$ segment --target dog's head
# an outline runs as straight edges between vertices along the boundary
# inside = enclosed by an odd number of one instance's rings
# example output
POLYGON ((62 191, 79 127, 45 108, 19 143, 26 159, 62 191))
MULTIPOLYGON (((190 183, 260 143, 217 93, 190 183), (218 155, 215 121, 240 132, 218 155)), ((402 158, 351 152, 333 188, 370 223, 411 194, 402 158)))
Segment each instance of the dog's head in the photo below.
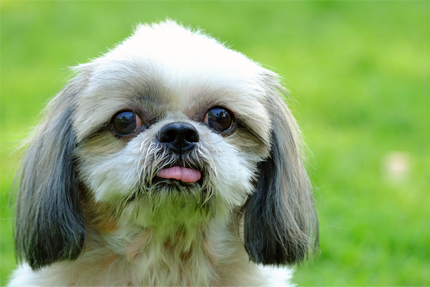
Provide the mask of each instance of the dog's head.
POLYGON ((87 229, 82 207, 86 200, 107 204, 119 213, 145 228, 157 228, 159 216, 172 218, 173 224, 194 221, 202 225, 217 216, 228 217, 233 214, 243 214, 243 218, 231 217, 235 220, 243 220, 244 245, 252 261, 265 264, 285 264, 299 262, 318 244, 318 224, 309 180, 302 162, 301 140, 296 122, 282 99, 286 91, 279 83, 277 75, 198 31, 191 31, 168 21, 150 26, 140 25, 132 36, 103 56, 89 63, 77 67, 77 75, 50 103, 47 114, 35 132, 21 166, 22 174, 17 202, 16 245, 18 256, 27 260, 32 268, 36 269, 57 261, 77 258, 84 246, 87 229))

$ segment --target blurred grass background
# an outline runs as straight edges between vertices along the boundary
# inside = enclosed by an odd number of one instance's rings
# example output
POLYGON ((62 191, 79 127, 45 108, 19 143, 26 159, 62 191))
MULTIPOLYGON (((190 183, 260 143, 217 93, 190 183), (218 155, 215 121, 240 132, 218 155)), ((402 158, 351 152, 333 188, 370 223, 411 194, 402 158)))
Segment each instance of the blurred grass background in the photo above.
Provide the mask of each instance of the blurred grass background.
POLYGON ((318 286, 387 285, 430 285, 430 279, 430 92, 430 1, 365 2, 295 1, 212 2, 58 1, 1 1, 0 3, 1 21, 1 187, 0 285, 4 285, 15 266, 12 235, 12 209, 8 204, 14 173, 19 157, 13 150, 37 122, 39 112, 47 102, 65 83, 70 74, 67 68, 96 57, 129 35, 134 24, 162 20, 168 17, 194 27, 199 26, 215 37, 280 74, 296 101, 292 107, 312 154, 309 171, 315 188, 315 196, 320 218, 321 255, 316 259, 297 268, 294 282, 300 285, 318 286))

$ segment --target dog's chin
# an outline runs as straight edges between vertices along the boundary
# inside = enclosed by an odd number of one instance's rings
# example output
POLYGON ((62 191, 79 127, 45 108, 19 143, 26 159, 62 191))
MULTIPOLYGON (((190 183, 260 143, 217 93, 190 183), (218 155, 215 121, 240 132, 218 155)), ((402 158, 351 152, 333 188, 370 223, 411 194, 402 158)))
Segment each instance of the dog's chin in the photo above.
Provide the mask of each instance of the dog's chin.
POLYGON ((159 203, 162 204, 163 200, 169 202, 183 198, 189 201, 194 201, 196 205, 202 205, 209 202, 214 195, 215 190, 211 184, 208 176, 202 175, 198 181, 194 182, 186 182, 179 180, 162 178, 157 176, 155 177, 139 191, 139 195, 135 199, 142 200, 158 198, 160 199, 159 203))
POLYGON ((184 182, 180 180, 174 179, 169 179, 163 178, 156 176, 151 180, 151 184, 147 187, 147 189, 156 190, 168 190, 174 192, 176 191, 181 192, 186 192, 192 190, 198 189, 202 190, 205 182, 203 175, 198 181, 194 182, 184 182))
POLYGON ((202 228, 207 225, 217 212, 217 200, 214 194, 214 189, 207 184, 207 178, 201 178, 198 182, 188 183, 173 179, 167 179, 155 177, 149 191, 148 188, 144 188, 134 197, 130 200, 125 209, 126 214, 130 215, 129 220, 140 226, 155 231, 158 235, 161 231, 163 237, 174 234, 179 230, 188 232, 202 228))

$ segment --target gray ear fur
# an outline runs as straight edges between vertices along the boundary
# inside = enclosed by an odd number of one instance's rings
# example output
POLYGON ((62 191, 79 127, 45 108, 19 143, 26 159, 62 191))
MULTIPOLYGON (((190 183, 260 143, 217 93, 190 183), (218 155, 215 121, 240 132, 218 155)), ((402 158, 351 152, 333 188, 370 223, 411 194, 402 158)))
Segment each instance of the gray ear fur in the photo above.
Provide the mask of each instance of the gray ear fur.
POLYGON ((295 120, 279 94, 283 89, 279 84, 274 74, 268 74, 264 79, 268 94, 267 110, 271 113, 272 126, 271 139, 271 155, 259 164, 259 177, 256 183, 256 191, 249 198, 245 205, 244 234, 245 247, 252 261, 257 263, 277 265, 299 263, 307 257, 308 252, 318 248, 318 220, 310 183, 305 169, 303 165, 300 150, 301 138, 295 120))
POLYGON ((16 254, 19 260, 25 259, 34 270, 58 261, 76 258, 81 252, 85 239, 85 229, 83 216, 79 201, 79 191, 74 169, 75 165, 72 154, 75 147, 75 133, 73 129, 71 119, 74 103, 74 98, 79 91, 78 78, 69 83, 52 101, 47 115, 44 120, 39 126, 30 142, 20 167, 21 177, 16 205, 16 218, 15 241, 16 254))

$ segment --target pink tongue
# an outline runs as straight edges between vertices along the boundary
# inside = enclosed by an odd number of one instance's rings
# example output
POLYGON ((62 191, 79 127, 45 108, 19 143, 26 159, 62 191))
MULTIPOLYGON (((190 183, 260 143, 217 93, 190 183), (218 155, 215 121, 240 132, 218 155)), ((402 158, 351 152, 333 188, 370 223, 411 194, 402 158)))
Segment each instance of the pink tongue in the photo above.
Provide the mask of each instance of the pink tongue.
POLYGON ((160 170, 157 174, 157 176, 161 178, 172 179, 181 180, 179 181, 191 183, 198 181, 201 177, 201 172, 193 169, 183 167, 175 166, 173 167, 167 168, 160 170))

